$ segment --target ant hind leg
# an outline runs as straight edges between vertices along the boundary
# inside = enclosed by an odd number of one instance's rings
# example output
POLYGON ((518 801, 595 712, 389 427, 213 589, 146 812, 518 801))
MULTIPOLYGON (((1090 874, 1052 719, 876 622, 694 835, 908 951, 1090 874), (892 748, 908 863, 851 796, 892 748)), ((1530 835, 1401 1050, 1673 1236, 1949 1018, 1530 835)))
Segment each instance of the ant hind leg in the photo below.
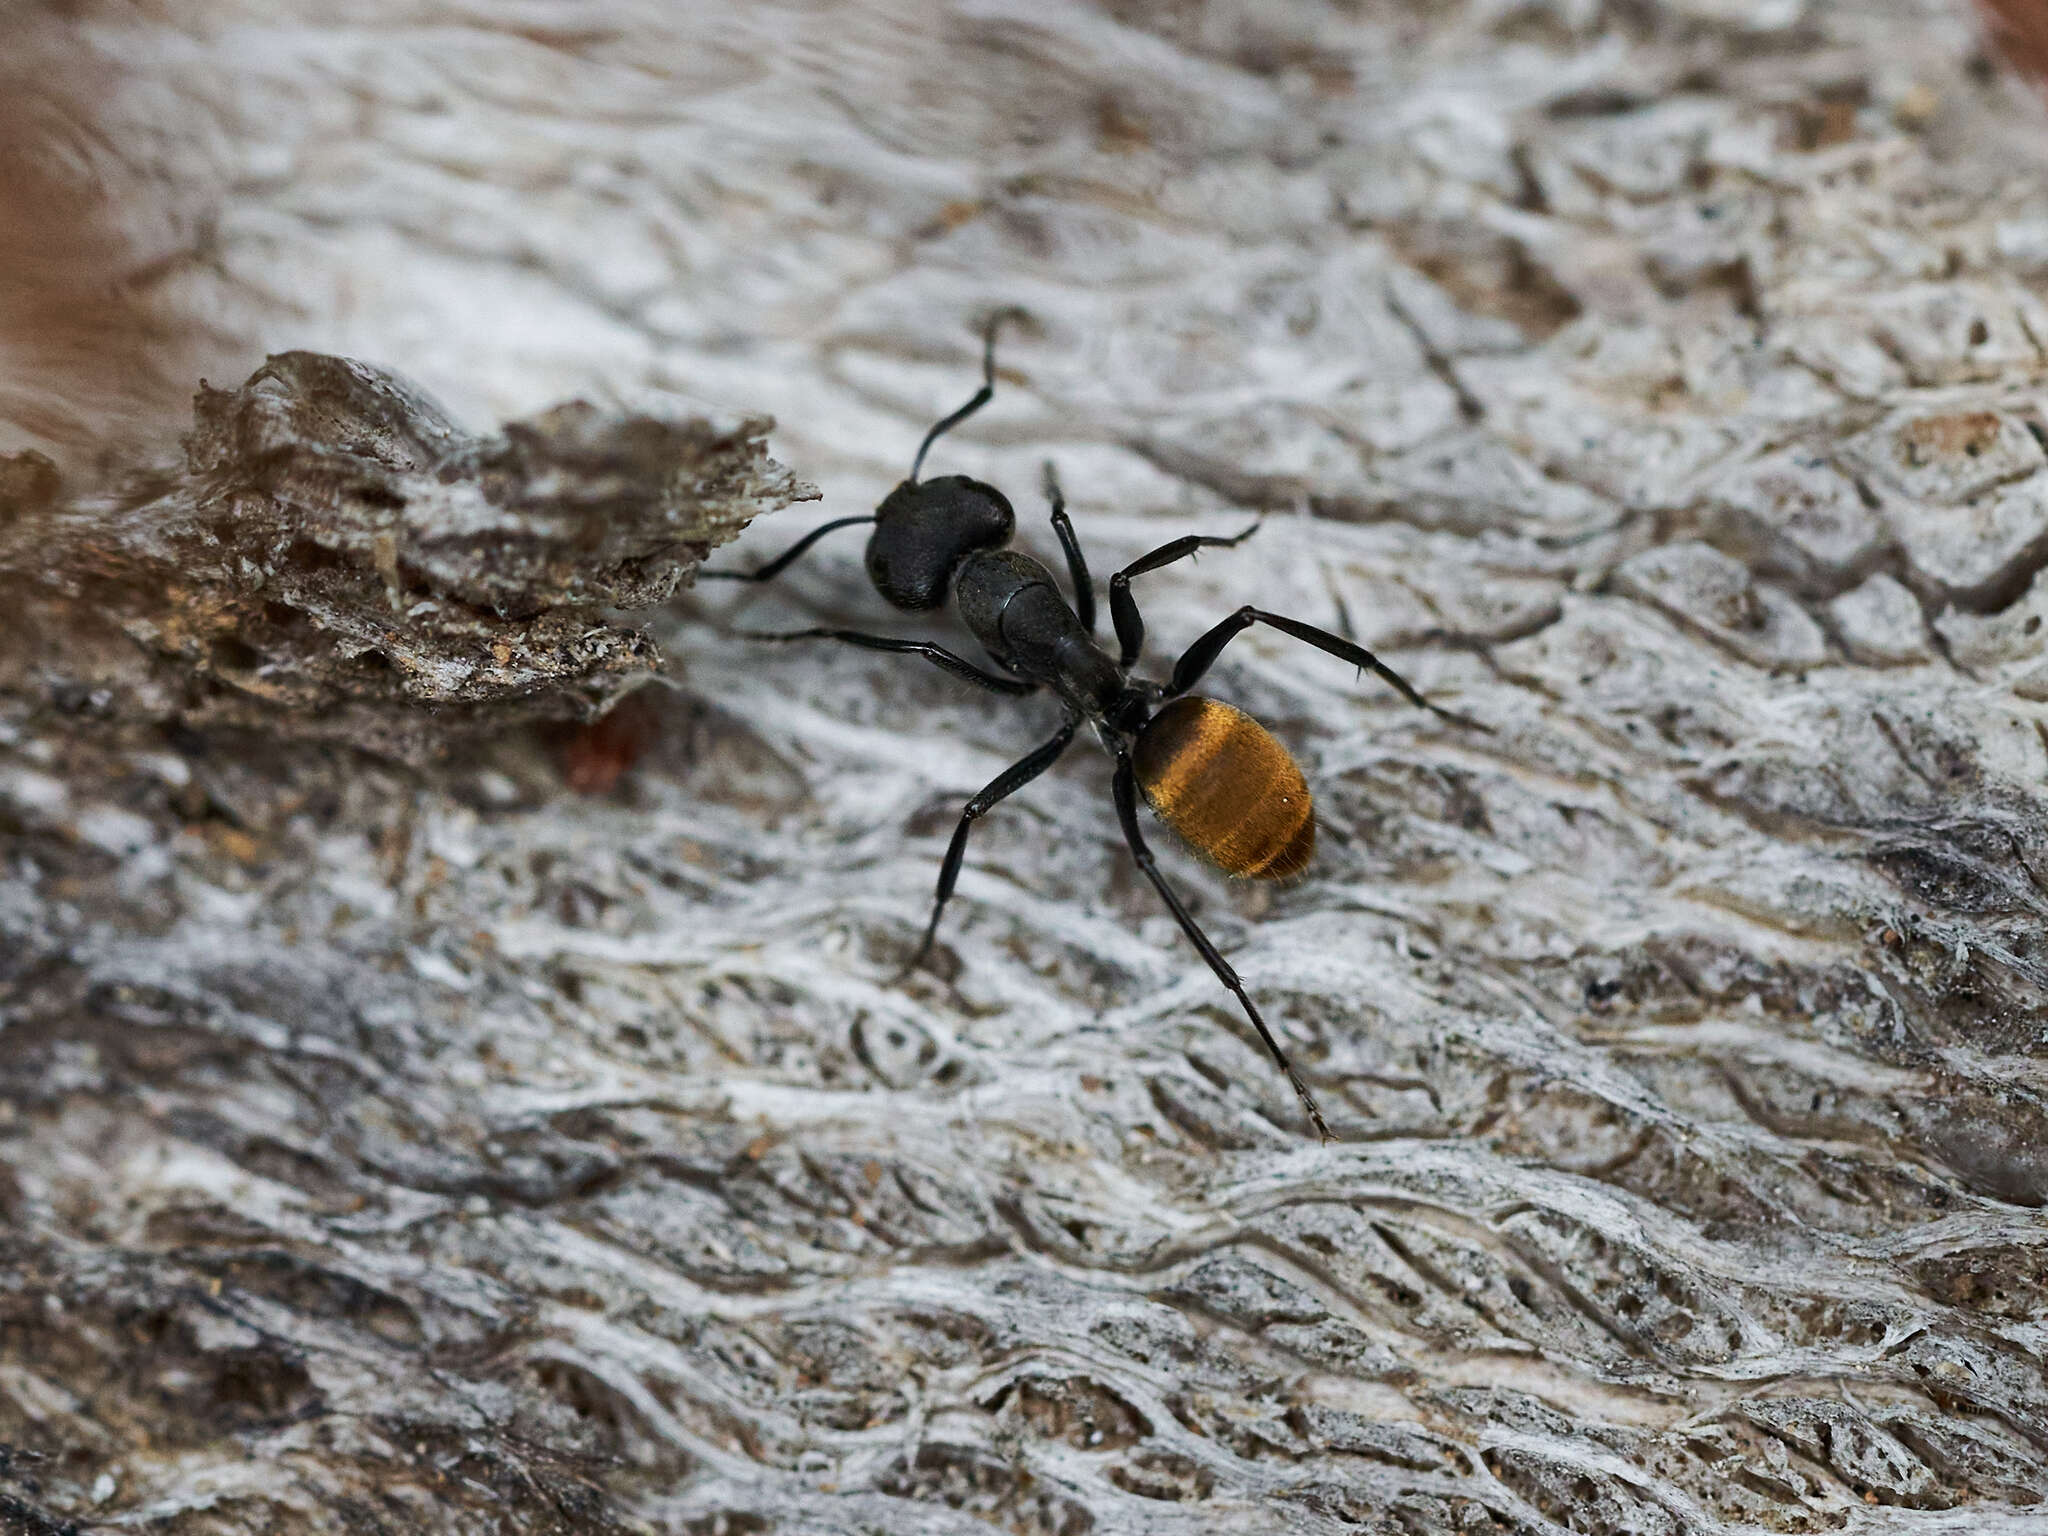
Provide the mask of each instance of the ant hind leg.
POLYGON ((1137 795, 1133 768, 1128 753, 1120 753, 1113 786, 1114 801, 1125 839, 1138 866, 1167 905, 1172 915, 1220 982, 1233 994, 1297 1096, 1317 1134, 1325 1144, 1335 1139, 1307 1085, 1293 1067, 1234 971, 1167 883, 1143 837, 1137 814, 1137 795))
POLYGON ((1381 677, 1409 703, 1454 724, 1483 731, 1491 730, 1480 722, 1427 701, 1403 676, 1366 649, 1318 627, 1247 605, 1222 621, 1192 643, 1176 662, 1166 696, 1174 698, 1187 692, 1203 676, 1229 642, 1255 623, 1262 623, 1381 677))

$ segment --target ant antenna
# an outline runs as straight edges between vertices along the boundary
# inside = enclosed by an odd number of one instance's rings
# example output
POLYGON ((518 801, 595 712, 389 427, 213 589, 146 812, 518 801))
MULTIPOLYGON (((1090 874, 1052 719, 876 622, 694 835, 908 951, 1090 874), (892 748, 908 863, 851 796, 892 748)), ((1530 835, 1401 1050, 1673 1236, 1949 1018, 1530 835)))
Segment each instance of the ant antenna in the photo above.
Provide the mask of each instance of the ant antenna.
POLYGON ((1006 319, 1027 319, 1027 314, 1022 308, 1013 306, 999 310, 988 320, 985 332, 983 369, 984 381, 981 387, 966 404, 941 420, 930 429, 917 451, 907 483, 916 484, 926 453, 938 438, 977 411, 992 398, 995 380, 994 355, 997 331, 1006 319))

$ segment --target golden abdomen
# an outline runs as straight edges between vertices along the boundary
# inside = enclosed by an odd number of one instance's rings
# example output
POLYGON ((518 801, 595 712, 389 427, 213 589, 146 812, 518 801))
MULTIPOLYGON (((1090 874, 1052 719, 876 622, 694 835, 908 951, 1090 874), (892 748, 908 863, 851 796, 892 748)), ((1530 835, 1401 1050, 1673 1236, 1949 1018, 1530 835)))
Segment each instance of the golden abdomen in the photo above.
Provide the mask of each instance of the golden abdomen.
POLYGON ((1241 711, 1212 699, 1188 696, 1169 702, 1139 731, 1134 750, 1134 772, 1145 797, 1159 818, 1198 852, 1232 876, 1280 880, 1302 871, 1313 853, 1315 830, 1311 797, 1303 775, 1287 750, 1263 726, 1241 711))

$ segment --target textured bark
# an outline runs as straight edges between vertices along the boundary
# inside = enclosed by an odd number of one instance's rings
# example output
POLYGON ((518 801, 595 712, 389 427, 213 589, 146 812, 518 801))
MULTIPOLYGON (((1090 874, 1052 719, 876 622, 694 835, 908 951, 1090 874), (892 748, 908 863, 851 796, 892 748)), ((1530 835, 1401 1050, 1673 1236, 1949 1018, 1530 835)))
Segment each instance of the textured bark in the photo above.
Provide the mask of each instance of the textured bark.
MULTIPOLYGON (((2042 1531, 2048 1483, 2047 420, 2048 122, 1990 62, 1962 0, 1581 3, 530 6, 277 20, 198 0, 181 10, 21 17, 6 61, 0 436, 8 471, 9 653, 0 665, 0 1519, 25 1530, 931 1533, 2042 1531), (1323 817, 1316 865, 1279 891, 1230 887, 1175 850, 1165 864, 1278 1025, 1341 1138, 1319 1147, 1242 1022, 1128 865, 1099 759, 1080 752, 979 824, 934 970, 899 982, 959 802, 1052 729, 1051 705, 990 700, 909 659, 746 642, 733 631, 818 618, 915 633, 868 591, 848 532, 765 591, 692 593, 637 618, 674 675, 594 733, 530 724, 532 697, 608 697, 608 667, 548 658, 547 614, 663 593, 714 535, 668 522, 665 464, 717 462, 722 486, 786 498, 749 429, 649 425, 774 413, 774 454, 827 492, 820 518, 867 510, 974 380, 976 323, 1000 303, 1027 307, 996 401, 933 459, 1010 487, 1038 552, 1055 549, 1029 493, 1055 458, 1099 575, 1178 533, 1265 525, 1244 547, 1141 579, 1154 665, 1244 600, 1349 630, 1493 735, 1461 733, 1270 633, 1237 641, 1211 679, 1300 753, 1323 817), (203 477, 135 499, 135 471, 173 465, 194 379, 235 379, 293 347, 399 368, 469 420, 532 418, 562 398, 616 400, 526 430, 637 463, 624 522, 590 523, 575 475, 530 475, 476 564, 383 547, 376 518, 453 481, 343 434, 312 434, 385 489, 346 517, 295 448, 256 513, 332 529, 341 569, 233 565, 203 477), (453 694, 444 734, 394 668, 357 668, 373 627, 394 658, 520 644, 518 686, 453 694), (114 602, 64 582, 121 511, 114 602), (474 628, 389 636, 397 590, 474 628)), ((811 524, 777 514, 732 559, 761 559, 811 524)), ((717 492, 719 532, 759 503, 717 492)))
POLYGON ((765 456, 761 418, 722 429, 703 419, 613 418, 579 401, 485 441, 471 438, 406 382, 365 364, 300 351, 271 358, 236 392, 201 390, 181 466, 130 475, 100 494, 67 499, 52 461, 31 449, 0 461, 0 684, 19 706, 200 729, 229 727, 331 740, 380 754, 424 759, 477 730, 504 731, 532 718, 601 717, 660 662, 645 635, 603 622, 603 608, 646 609, 669 598, 711 546, 808 490, 765 456))

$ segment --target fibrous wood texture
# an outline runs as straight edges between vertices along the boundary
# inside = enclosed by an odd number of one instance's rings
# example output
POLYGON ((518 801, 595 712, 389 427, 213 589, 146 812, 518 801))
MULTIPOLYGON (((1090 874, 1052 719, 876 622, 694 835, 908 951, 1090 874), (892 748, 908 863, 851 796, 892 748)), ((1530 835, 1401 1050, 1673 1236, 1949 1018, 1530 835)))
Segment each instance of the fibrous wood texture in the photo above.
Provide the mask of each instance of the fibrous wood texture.
POLYGON ((486 440, 472 439, 405 381, 360 363, 296 351, 271 358, 237 391, 201 390, 180 463, 126 476, 98 494, 66 496, 53 462, 33 450, 0 458, 0 684, 12 698, 131 725, 145 721, 321 738, 390 756, 428 758, 480 727, 501 732, 534 717, 599 716, 661 663, 644 634, 602 622, 605 608, 645 609, 670 597, 708 548, 806 491, 761 450, 762 419, 732 425, 612 416, 579 401, 486 440))
MULTIPOLYGON (((1 1519, 25 1530, 895 1533, 2038 1531, 2048 1527, 2048 952, 2048 586, 2045 121, 1955 4, 1708 0, 1451 4, 955 4, 238 8, 24 12, 9 36, 0 449, 23 451, 3 494, 84 518, 131 471, 175 471, 192 380, 241 381, 271 352, 314 348, 405 371, 473 424, 594 397, 592 422, 772 411, 774 455, 827 493, 818 517, 865 511, 974 380, 974 325, 1001 303, 1027 308, 996 402, 937 457, 1011 487, 1038 550, 1037 463, 1056 458, 1099 573, 1184 530, 1260 535, 1139 583, 1156 659, 1244 600, 1350 631, 1493 735, 1450 728, 1275 635, 1248 634, 1212 677, 1303 757, 1323 821, 1307 878, 1260 897, 1170 853, 1167 867, 1274 1018, 1341 1137, 1325 1147, 1121 851, 1100 758, 1080 753, 979 824, 936 970, 898 984, 958 803, 1052 728, 1051 706, 991 701, 908 659, 744 643, 731 631, 826 618, 912 632, 867 593, 849 533, 764 593, 708 589, 641 618, 679 685, 636 693, 632 729, 562 741, 525 724, 521 699, 467 698, 445 736, 345 669, 270 703, 242 650, 178 649, 124 608, 90 645, 160 691, 40 686, 77 660, 58 641, 0 692, 1 1519), (370 692, 373 755, 302 728, 370 692)), ((272 584, 302 579, 288 544, 273 567, 222 575, 237 644, 262 649, 272 584)), ((371 538, 367 565, 292 589, 368 626, 394 568, 371 538)), ((14 541, 9 623, 63 587, 47 543, 14 541)), ((723 559, 760 559, 811 524, 784 512, 723 559)), ((523 609, 517 592, 463 607, 481 631, 523 609)))

